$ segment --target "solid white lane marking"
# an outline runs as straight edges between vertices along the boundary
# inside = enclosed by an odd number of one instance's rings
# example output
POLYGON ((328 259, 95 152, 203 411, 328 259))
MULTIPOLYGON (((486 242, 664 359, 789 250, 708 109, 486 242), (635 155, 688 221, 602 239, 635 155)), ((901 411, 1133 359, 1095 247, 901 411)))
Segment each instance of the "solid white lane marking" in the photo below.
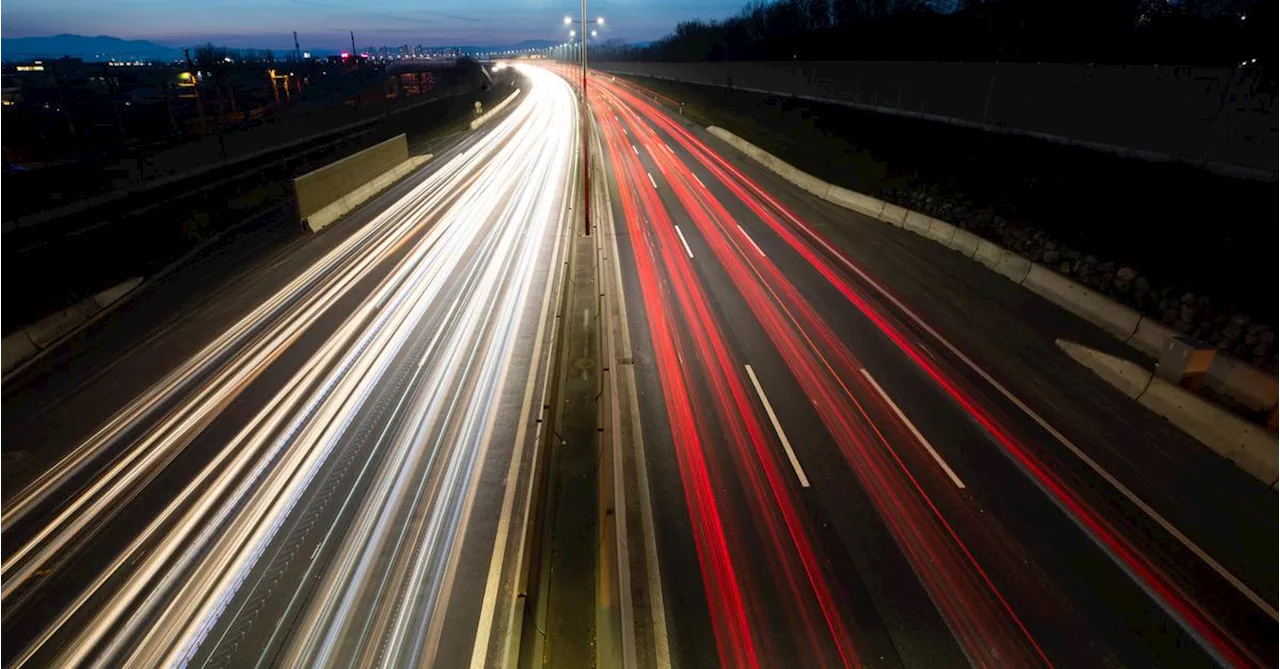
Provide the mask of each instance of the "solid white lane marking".
POLYGON ((860 371, 878 393, 886 402, 908 429, 924 447, 935 461, 943 470, 956 486, 957 488, 964 489, 965 485, 941 456, 879 384, 866 369, 862 367, 860 371))
POLYGON ((639 155, 639 152, 637 148, 633 143, 631 146, 631 147, 636 154, 637 155, 639 155))
POLYGON ((674 225, 675 229, 689 257, 693 259, 693 254, 689 245, 688 244, 686 239, 678 225, 674 225))
POLYGON ((657 187, 656 182, 653 177, 651 173, 647 172, 648 177, 651 182, 651 183, 656 190, 657 187))
MULTIPOLYGON (((649 484, 641 419, 633 366, 622 366, 617 374, 608 375, 615 388, 612 397, 619 397, 616 388, 620 376, 627 390, 634 462, 641 463, 635 468, 640 499, 640 513, 645 559, 645 568, 655 669, 671 669, 670 654, 666 618, 657 548, 651 489, 649 484)), ((612 261, 614 286, 620 299, 616 303, 616 320, 620 342, 620 354, 630 358, 632 350, 621 263, 612 261)), ((620 257, 612 214, 612 203, 609 191, 605 189, 605 208, 604 227, 608 232, 606 236, 614 259, 620 257)), ((620 514, 620 524, 625 524, 626 514, 620 514)), ((625 504, 618 503, 615 508, 626 508, 625 504)))
POLYGON ((705 189, 706 187, 697 176, 697 175, 691 172, 690 173, 690 174, 694 179, 697 183, 705 189))
POLYGON ((780 440, 788 458, 802 486, 806 488, 810 487, 808 479, 796 456, 788 439, 762 387, 749 363, 745 368, 755 388, 771 422, 780 440))
POLYGON ((748 240, 758 253, 763 257, 765 257, 765 253, 763 251, 747 232, 743 229, 741 225, 736 225, 744 237, 748 240))

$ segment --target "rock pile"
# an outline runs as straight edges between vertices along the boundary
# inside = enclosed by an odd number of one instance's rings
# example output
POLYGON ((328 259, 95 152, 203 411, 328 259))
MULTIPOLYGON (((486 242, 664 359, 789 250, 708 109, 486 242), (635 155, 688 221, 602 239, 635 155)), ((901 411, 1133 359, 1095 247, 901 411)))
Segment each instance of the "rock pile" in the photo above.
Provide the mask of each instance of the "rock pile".
POLYGON ((880 194, 881 199, 936 217, 979 235, 1154 318, 1158 318, 1170 328, 1208 342, 1244 361, 1274 373, 1277 368, 1276 332, 1272 326, 1253 322, 1249 315, 1221 309, 1215 310, 1209 296, 1178 292, 1171 286, 1155 286, 1135 268, 1100 258, 1054 240, 1044 231, 1029 224, 1010 221, 988 210, 977 210, 920 188, 885 189, 880 194))

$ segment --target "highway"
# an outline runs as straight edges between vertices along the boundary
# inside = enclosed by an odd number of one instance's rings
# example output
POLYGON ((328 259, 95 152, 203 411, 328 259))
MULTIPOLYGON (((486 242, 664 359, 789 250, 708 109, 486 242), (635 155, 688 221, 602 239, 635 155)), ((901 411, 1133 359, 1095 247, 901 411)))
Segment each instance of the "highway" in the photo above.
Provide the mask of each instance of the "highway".
POLYGON ((1092 331, 982 275, 985 270, 919 238, 819 202, 752 164, 657 104, 649 91, 603 75, 591 77, 592 110, 602 138, 627 315, 657 538, 660 596, 637 589, 636 601, 659 602, 651 654, 681 666, 1274 666, 1276 655, 1276 516, 1274 494, 1087 377, 1059 361, 1052 337, 1067 336, 1115 348, 1092 331))
MULTIPOLYGON (((569 87, 555 75, 533 69, 522 105, 399 186, 395 195, 330 235, 327 250, 243 316, 208 336, 210 340, 121 407, 97 429, 53 457, 40 473, 7 490, 4 508, 3 618, 5 666, 305 666, 355 664, 459 666, 469 660, 479 625, 491 625, 505 568, 492 546, 506 540, 515 487, 502 484, 525 474, 542 404, 559 264, 576 168, 573 134, 578 115, 569 87)), ((70 421, 89 385, 109 394, 114 372, 110 368, 40 407, 70 421)), ((36 458, 60 445, 44 441, 38 424, 6 419, 5 441, 26 439, 36 458)), ((146 357, 145 343, 126 357, 146 357)))
MULTIPOLYGON (((1123 345, 972 262, 911 234, 823 203, 758 167, 631 84, 593 74, 589 95, 599 203, 594 240, 616 263, 600 291, 618 295, 619 358, 600 365, 628 388, 608 401, 634 401, 621 473, 624 606, 637 667, 1274 666, 1277 653, 1277 508, 1274 494, 1058 354, 1055 336, 1118 353, 1123 345)), ((577 251, 580 116, 571 71, 522 67, 525 91, 509 113, 441 152, 420 171, 326 231, 266 253, 249 236, 139 297, 5 388, 2 616, 4 666, 508 666, 524 593, 519 581, 544 416, 563 398, 550 396, 569 254, 577 251)))

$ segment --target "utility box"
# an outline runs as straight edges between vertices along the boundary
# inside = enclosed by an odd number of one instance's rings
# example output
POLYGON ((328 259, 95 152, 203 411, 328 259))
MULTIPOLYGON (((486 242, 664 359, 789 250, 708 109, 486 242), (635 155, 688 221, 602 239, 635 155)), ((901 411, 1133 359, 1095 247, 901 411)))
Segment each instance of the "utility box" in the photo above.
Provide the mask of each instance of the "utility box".
POLYGON ((1191 390, 1198 389, 1203 386, 1207 374, 1214 361, 1217 351, 1212 345, 1189 336, 1185 335, 1166 339, 1157 366, 1156 375, 1169 382, 1191 390))

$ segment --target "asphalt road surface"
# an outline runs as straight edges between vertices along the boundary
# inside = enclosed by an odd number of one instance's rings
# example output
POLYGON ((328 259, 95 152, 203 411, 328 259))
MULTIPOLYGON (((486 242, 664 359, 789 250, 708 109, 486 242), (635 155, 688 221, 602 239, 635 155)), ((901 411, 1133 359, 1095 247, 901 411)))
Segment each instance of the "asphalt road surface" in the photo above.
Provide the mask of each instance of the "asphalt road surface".
POLYGON ((668 645, 644 654, 684 666, 1126 666, 1274 665, 1276 656, 1276 506, 1274 493, 1079 369, 1054 350, 1055 336, 1110 350, 1120 344, 958 255, 908 233, 817 201, 656 104, 653 94, 607 76, 592 76, 592 110, 603 137, 645 444, 662 592, 635 599, 661 603, 667 629, 644 642, 668 645))
MULTIPOLYGON (((493 551, 509 530, 510 481, 526 468, 548 360, 551 309, 573 180, 576 107, 569 86, 548 72, 530 71, 523 104, 397 187, 394 193, 309 246, 277 261, 291 265, 292 276, 242 316, 205 335, 205 342, 68 448, 40 429, 54 422, 74 422, 77 402, 94 394, 105 404, 123 373, 92 353, 62 361, 78 381, 53 390, 32 382, 21 399, 6 398, 5 449, 19 440, 39 467, 5 482, 3 585, 4 662, 9 666, 83 665, 309 666, 351 664, 462 666, 492 625, 504 567, 493 551)), ((159 349, 181 322, 160 325, 132 352, 123 368, 144 368, 150 342, 159 349)))
MULTIPOLYGON (((611 214, 596 230, 616 246, 629 350, 625 364, 634 371, 638 447, 646 522, 627 526, 632 551, 655 554, 628 582, 640 666, 1270 666, 1276 659, 1276 495, 1079 368, 1054 348, 1056 336, 1130 356, 1109 337, 946 248, 815 200, 621 83, 593 76, 591 100, 611 214)), ((546 390, 567 235, 571 234, 580 119, 569 83, 530 67, 521 104, 334 228, 275 251, 268 232, 235 246, 243 258, 208 258, 126 305, 4 389, 3 662, 8 666, 498 666, 518 607, 513 575, 546 390)))

